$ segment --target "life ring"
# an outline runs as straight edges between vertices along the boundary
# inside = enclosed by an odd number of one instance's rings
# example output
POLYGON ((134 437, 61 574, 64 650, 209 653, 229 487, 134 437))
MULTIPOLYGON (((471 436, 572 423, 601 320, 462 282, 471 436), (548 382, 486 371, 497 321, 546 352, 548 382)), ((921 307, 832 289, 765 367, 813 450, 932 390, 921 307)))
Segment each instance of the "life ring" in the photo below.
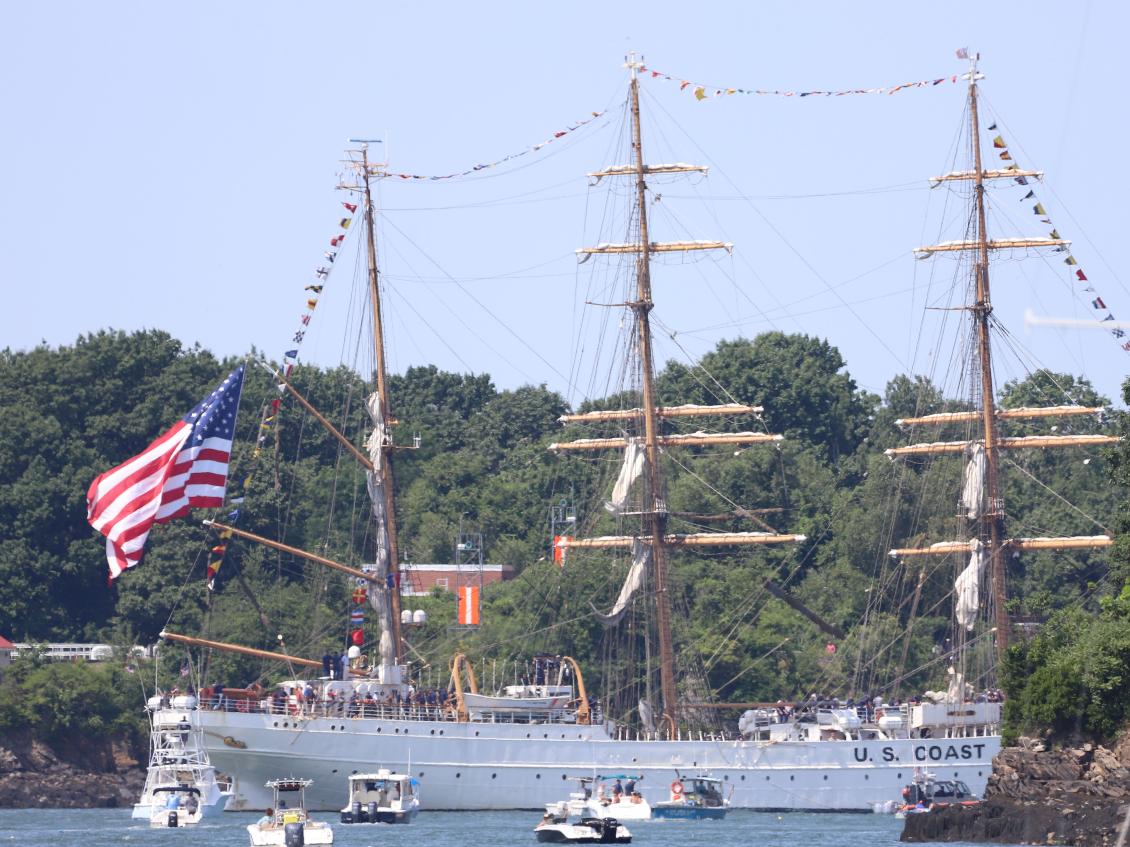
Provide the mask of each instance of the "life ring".
POLYGON ((675 797, 681 796, 684 790, 683 784, 677 780, 671 783, 670 788, 672 795, 677 796, 675 797))

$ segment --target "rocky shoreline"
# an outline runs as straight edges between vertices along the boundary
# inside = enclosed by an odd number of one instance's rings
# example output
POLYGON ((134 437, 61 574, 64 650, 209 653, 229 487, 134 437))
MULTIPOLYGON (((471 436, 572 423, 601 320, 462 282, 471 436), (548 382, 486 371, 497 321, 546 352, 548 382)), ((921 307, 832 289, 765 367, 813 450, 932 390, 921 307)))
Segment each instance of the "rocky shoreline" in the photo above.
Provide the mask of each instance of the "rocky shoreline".
POLYGON ((1127 842, 1124 830, 1130 818, 1130 734, 1112 749, 1090 744, 1059 750, 1046 750, 1042 744, 1023 738, 1021 746, 1003 749, 994 760, 983 803, 972 806, 953 805, 932 809, 928 814, 908 814, 900 840, 907 842, 947 841, 1076 845, 1080 847, 1114 847, 1127 842))
POLYGON ((129 808, 138 800, 147 772, 144 765, 124 743, 82 744, 57 749, 38 741, 0 737, 0 808, 129 808))

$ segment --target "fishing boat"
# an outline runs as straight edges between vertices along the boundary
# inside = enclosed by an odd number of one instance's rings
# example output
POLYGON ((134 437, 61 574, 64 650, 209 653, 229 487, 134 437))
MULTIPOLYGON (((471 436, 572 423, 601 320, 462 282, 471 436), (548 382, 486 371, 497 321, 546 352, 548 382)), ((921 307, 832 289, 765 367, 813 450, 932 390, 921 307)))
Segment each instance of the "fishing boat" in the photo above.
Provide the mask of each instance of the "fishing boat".
POLYGON ((166 806, 169 797, 182 797, 185 801, 176 825, 195 822, 201 818, 215 816, 224 810, 231 796, 230 783, 220 777, 210 762, 198 727, 194 723, 198 713, 196 696, 183 695, 170 696, 156 695, 147 701, 147 711, 150 723, 150 756, 145 785, 132 813, 132 818, 152 821, 158 817, 163 817, 167 826, 169 817, 166 806), (184 813, 189 805, 198 806, 196 813, 189 815, 184 813))
POLYGON ((251 847, 301 847, 305 845, 328 845, 333 843, 333 829, 328 823, 312 820, 307 811, 305 791, 313 782, 307 779, 286 778, 269 780, 264 786, 272 792, 272 804, 260 820, 247 826, 251 847))
MULTIPOLYGON (((671 559, 687 551, 786 548, 806 539, 759 522, 756 531, 681 531, 704 515, 676 514, 668 505, 664 461, 679 450, 754 448, 782 440, 758 423, 760 408, 731 398, 715 405, 663 405, 657 399, 651 329, 653 255, 730 250, 721 240, 652 241, 649 226, 648 181, 706 172, 689 164, 648 165, 644 157, 637 77, 643 63, 631 56, 626 110, 631 160, 589 174, 596 183, 631 182, 627 242, 606 241, 579 251, 581 258, 627 258, 630 290, 608 305, 628 312, 625 346, 633 358, 623 405, 564 415, 569 427, 612 429, 614 434, 560 441, 550 447, 559 454, 586 455, 612 450, 623 454, 607 510, 618 531, 592 537, 562 536, 554 545, 572 560, 590 555, 627 572, 619 596, 599 621, 614 629, 637 604, 648 606, 655 638, 645 643, 658 671, 640 675, 650 691, 629 721, 587 694, 581 666, 569 656, 544 656, 537 678, 481 693, 469 661, 456 655, 451 670, 452 700, 434 704, 412 700, 398 591, 390 590, 390 564, 399 560, 392 476, 394 418, 388 402, 371 183, 382 171, 370 162, 366 144, 351 153, 365 228, 377 382, 367 405, 374 426, 363 451, 339 432, 335 436, 367 470, 377 561, 361 569, 214 521, 224 532, 345 573, 359 582, 380 623, 381 637, 364 660, 358 648, 343 675, 312 659, 165 631, 164 638, 201 649, 229 650, 285 663, 308 674, 285 685, 314 693, 303 706, 264 695, 247 700, 243 709, 207 708, 196 714, 211 760, 234 777, 233 810, 265 808, 272 800, 262 786, 282 758, 298 762, 319 784, 307 797, 315 809, 340 809, 331 787, 346 771, 368 772, 373 761, 411 763, 410 775, 428 783, 430 808, 451 810, 541 808, 547 784, 630 769, 642 776, 641 795, 653 808, 666 801, 670 773, 708 771, 734 809, 866 811, 898 794, 915 766, 934 765, 982 792, 999 746, 1000 700, 979 695, 996 680, 991 670, 971 672, 973 660, 996 658, 1008 645, 1009 625, 1003 576, 1005 557, 1050 547, 1095 548, 1110 545, 1106 535, 1079 539, 1010 538, 1005 534, 997 463, 1001 449, 1058 446, 1062 437, 999 438, 1000 422, 1097 413, 1095 408, 997 409, 989 355, 988 254, 1002 248, 1058 246, 1059 239, 992 241, 980 210, 975 237, 934 247, 933 252, 976 254, 974 299, 959 308, 972 319, 978 391, 972 408, 902 422, 912 428, 963 425, 979 428, 963 440, 891 448, 891 458, 970 454, 970 500, 981 504, 966 521, 963 540, 923 546, 912 542, 890 551, 892 563, 970 554, 974 561, 956 580, 956 641, 938 655, 937 676, 950 682, 930 697, 897 696, 906 672, 893 667, 891 678, 859 684, 869 695, 851 703, 827 698, 740 704, 720 702, 678 680, 669 585, 671 559), (697 418, 719 421, 753 420, 712 433, 676 429, 697 418), (967 639, 974 608, 989 608, 997 618, 967 639), (708 719, 722 713, 740 715, 735 730, 708 719), (988 580, 990 603, 977 603, 978 586, 988 580)), ((973 167, 938 178, 942 184, 971 183, 976 204, 988 179, 1025 173, 1013 170, 1001 174, 982 168, 977 113, 977 71, 968 71, 973 167)), ((915 620, 917 600, 903 599, 898 625, 915 620)), ((283 391, 306 403, 285 374, 275 374, 283 391)), ((1109 437, 1071 437, 1072 444, 1109 444, 1109 437)), ((733 520, 756 519, 756 511, 736 506, 733 520)), ((800 602, 783 592, 782 599, 811 617, 800 602)), ((922 536, 919 526, 894 536, 922 536)))
POLYGON ((348 798, 345 806, 341 811, 341 822, 345 824, 364 823, 411 823, 417 815, 420 803, 417 779, 405 774, 393 773, 385 768, 373 773, 363 774, 351 774, 348 779, 348 798))
POLYGON ((686 819, 690 820, 711 819, 724 819, 730 804, 724 793, 723 781, 705 773, 691 777, 680 774, 670 785, 671 799, 654 804, 651 815, 656 819, 686 819))

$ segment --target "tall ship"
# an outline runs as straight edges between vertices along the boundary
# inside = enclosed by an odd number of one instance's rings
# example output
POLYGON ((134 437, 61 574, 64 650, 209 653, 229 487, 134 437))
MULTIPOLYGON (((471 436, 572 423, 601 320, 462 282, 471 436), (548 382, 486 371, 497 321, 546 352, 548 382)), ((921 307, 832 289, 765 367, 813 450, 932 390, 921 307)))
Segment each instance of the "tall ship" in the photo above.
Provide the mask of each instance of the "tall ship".
MULTIPOLYGON (((425 785, 428 809, 540 809, 571 779, 632 772, 638 789, 651 804, 667 799, 670 781, 682 772, 707 771, 720 781, 734 809, 868 811, 896 797, 920 766, 983 791, 1000 743, 1001 704, 993 668, 1008 646, 1011 631, 1004 578, 1006 558, 1034 550, 1100 548, 1111 544, 1109 536, 1022 538, 1008 535, 1001 491, 1001 453, 1013 449, 1107 444, 1106 435, 1002 435, 1004 423, 1095 415, 1098 407, 998 408, 993 380, 989 267, 995 251, 1061 246, 1059 238, 993 240, 985 226, 984 189, 989 180, 1023 174, 982 167, 976 64, 967 72, 971 168, 946 174, 939 181, 971 185, 969 237, 928 249, 971 256, 967 301, 960 307, 974 340, 966 358, 977 385, 964 408, 903 421, 912 429, 965 427, 967 438, 891 447, 893 460, 941 462, 952 456, 966 456, 956 537, 934 541, 919 531, 890 551, 890 562, 944 560, 953 570, 953 637, 935 661, 935 690, 912 695, 894 683, 871 680, 850 700, 821 696, 729 704, 705 690, 673 634, 673 561, 720 550, 732 556, 803 544, 804 534, 778 532, 754 515, 758 530, 684 531, 709 521, 674 507, 670 472, 679 455, 714 447, 731 452, 778 444, 782 436, 764 430, 757 407, 728 397, 716 405, 661 401, 653 358, 653 258, 731 249, 724 241, 653 241, 648 212, 658 199, 649 183, 706 171, 690 164, 648 164, 644 156, 638 77, 643 64, 630 55, 626 115, 630 162, 589 174, 597 182, 617 184, 629 207, 621 240, 578 250, 582 259, 617 264, 628 279, 617 300, 595 306, 625 313, 625 382, 617 404, 565 415, 561 422, 587 436, 558 441, 550 448, 561 456, 614 455, 618 472, 599 527, 612 531, 556 538, 555 550, 569 559, 626 571, 620 594, 598 620, 611 629, 633 619, 627 611, 647 605, 646 669, 634 674, 638 702, 629 720, 608 708, 615 695, 595 696, 585 688, 584 669, 568 655, 541 655, 527 679, 481 692, 471 663, 457 655, 439 698, 419 697, 408 657, 399 592, 390 574, 400 558, 393 491, 394 415, 389 402, 371 181, 380 175, 363 145, 351 158, 363 214, 376 379, 366 405, 373 426, 363 451, 338 432, 335 436, 366 469, 375 562, 361 569, 217 522, 216 529, 338 571, 357 581, 381 628, 368 656, 355 649, 344 665, 165 631, 162 637, 195 649, 232 651, 289 664, 293 677, 266 688, 220 691, 195 714, 211 763, 233 778, 231 810, 264 809, 272 800, 263 785, 282 772, 314 780, 306 795, 310 809, 340 809, 346 777, 384 767, 402 771, 425 785), (698 430, 703 421, 719 431, 698 430)), ((911 630, 917 608, 904 604, 897 620, 911 630)), ((777 587, 782 597, 823 626, 831 626, 777 587)), ((280 387, 298 396, 284 376, 280 387)))

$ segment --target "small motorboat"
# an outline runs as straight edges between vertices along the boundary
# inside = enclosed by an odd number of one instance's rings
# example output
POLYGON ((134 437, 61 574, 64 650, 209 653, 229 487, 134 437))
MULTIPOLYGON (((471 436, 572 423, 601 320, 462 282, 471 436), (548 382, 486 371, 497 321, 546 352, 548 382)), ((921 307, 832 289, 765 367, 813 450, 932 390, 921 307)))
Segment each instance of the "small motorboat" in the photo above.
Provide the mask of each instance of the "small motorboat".
POLYGON ((609 843, 624 844, 631 843, 632 837, 630 831, 616 819, 611 817, 598 818, 586 817, 576 818, 570 816, 569 801, 562 801, 555 804, 548 804, 546 813, 534 830, 537 840, 546 843, 609 843))
POLYGON ((304 794, 305 788, 312 784, 312 780, 292 778, 271 780, 264 784, 273 791, 273 805, 259 821, 247 827, 252 847, 302 847, 306 845, 329 845, 333 843, 333 832, 329 823, 313 821, 306 811, 304 794))
POLYGON ((570 793, 568 803, 570 817, 575 819, 612 817, 618 820, 638 821, 652 819, 651 806, 637 789, 637 783, 644 778, 638 775, 615 774, 582 777, 578 778, 579 790, 570 793))
POLYGON ((341 811, 340 821, 345 824, 364 823, 410 823, 416 816, 420 804, 417 780, 405 774, 398 774, 381 768, 375 773, 350 775, 348 783, 349 791, 347 804, 341 811))
POLYGON ((653 804, 651 810, 653 819, 720 819, 725 817, 731 803, 722 793, 722 780, 706 775, 700 775, 692 777, 677 775, 670 787, 670 799, 653 804))
POLYGON ((902 789, 903 804, 897 804, 894 810, 896 817, 904 817, 908 814, 927 812, 934 808, 953 804, 968 805, 977 805, 982 801, 972 792, 964 781, 958 779, 948 780, 937 780, 935 775, 916 769, 913 781, 902 789))
POLYGON ((152 792, 153 801, 151 807, 150 826, 174 828, 198 824, 204 815, 204 806, 200 800, 200 790, 194 786, 184 785, 157 787, 152 792))

